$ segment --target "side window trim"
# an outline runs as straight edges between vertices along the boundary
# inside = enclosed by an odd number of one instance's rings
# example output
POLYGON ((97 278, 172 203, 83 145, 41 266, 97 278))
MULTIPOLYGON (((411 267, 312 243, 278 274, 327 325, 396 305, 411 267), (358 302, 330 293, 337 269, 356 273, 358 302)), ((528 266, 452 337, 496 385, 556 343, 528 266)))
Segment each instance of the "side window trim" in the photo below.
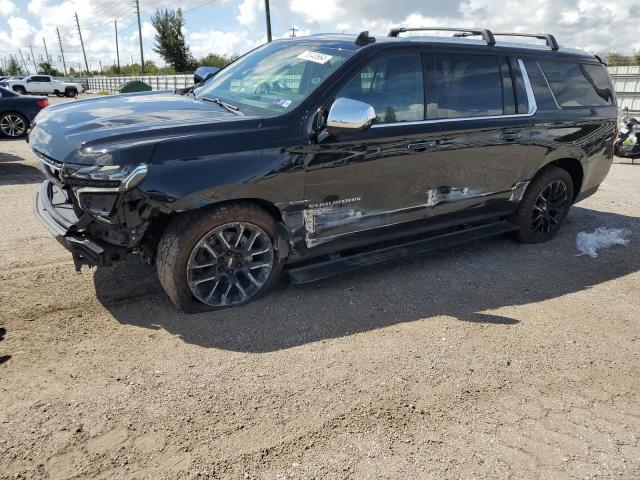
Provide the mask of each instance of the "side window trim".
POLYGON ((380 128, 407 125, 412 125, 468 121, 489 120, 507 118, 524 118, 534 116, 537 111, 537 105, 533 91, 532 85, 523 61, 521 58, 516 58, 523 77, 529 108, 528 113, 518 114, 509 114, 473 117, 464 117, 449 119, 431 119, 419 121, 403 122, 398 122, 382 124, 374 124, 369 128, 380 128))

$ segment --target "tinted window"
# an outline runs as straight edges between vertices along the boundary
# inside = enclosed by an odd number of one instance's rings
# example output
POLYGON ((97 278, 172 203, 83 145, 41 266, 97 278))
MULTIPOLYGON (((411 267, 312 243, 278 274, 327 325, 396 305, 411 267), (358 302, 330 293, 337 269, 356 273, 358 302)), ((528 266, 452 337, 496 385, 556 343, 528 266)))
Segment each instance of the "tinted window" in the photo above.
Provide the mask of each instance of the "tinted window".
POLYGON ((554 94, 557 102, 560 107, 613 105, 613 94, 603 66, 573 63, 549 62, 540 62, 550 87, 554 94))
POLYGON ((38 76, 34 76, 30 79, 34 82, 46 82, 48 81, 48 77, 38 76))
POLYGON ((376 123, 384 123, 408 121, 418 121, 424 119, 424 88, 421 56, 417 54, 401 54, 386 56, 376 60, 368 65, 357 74, 342 88, 336 97, 345 97, 365 102, 373 106, 376 113, 376 123))
POLYGON ((503 100, 503 89, 500 71, 500 65, 497 56, 457 54, 441 54, 439 57, 437 74, 439 118, 452 118, 500 115, 504 113, 503 100))

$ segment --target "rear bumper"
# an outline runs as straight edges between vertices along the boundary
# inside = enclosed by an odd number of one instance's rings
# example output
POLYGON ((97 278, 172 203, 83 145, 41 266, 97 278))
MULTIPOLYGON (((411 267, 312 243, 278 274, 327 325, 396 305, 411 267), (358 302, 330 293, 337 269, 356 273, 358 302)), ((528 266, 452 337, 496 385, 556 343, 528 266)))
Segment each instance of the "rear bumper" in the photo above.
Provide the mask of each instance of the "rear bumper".
POLYGON ((54 237, 64 247, 71 252, 76 270, 80 270, 83 265, 102 267, 111 266, 126 255, 125 249, 114 246, 93 238, 79 230, 85 217, 78 219, 69 206, 54 205, 52 198, 52 183, 46 180, 41 186, 40 191, 36 193, 34 205, 34 213, 41 223, 54 237))

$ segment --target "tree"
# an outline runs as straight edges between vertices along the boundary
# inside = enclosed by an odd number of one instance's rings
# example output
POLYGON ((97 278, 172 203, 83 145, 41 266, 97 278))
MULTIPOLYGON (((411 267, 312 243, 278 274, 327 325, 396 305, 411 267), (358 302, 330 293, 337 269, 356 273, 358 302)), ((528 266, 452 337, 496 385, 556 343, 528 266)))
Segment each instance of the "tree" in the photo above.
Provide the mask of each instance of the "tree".
POLYGON ((10 56, 7 65, 7 71, 8 75, 15 76, 20 75, 24 75, 24 71, 14 56, 10 56))
POLYGON ((182 11, 179 7, 178 10, 158 9, 151 19, 153 25, 157 32, 154 37, 155 43, 153 50, 161 56, 165 61, 173 67, 176 72, 182 72, 195 70, 196 62, 193 57, 187 44, 182 30, 185 23, 182 11))
POLYGON ((38 72, 46 75, 57 76, 62 76, 60 72, 54 68, 52 66, 48 61, 42 61, 38 66, 38 72))
POLYGON ((606 51, 598 53, 598 56, 610 66, 626 66, 638 64, 637 63, 633 56, 629 56, 613 51, 606 51))
POLYGON ((213 53, 209 53, 208 55, 202 58, 198 62, 198 66, 208 66, 222 68, 226 66, 239 57, 237 55, 227 56, 213 53))

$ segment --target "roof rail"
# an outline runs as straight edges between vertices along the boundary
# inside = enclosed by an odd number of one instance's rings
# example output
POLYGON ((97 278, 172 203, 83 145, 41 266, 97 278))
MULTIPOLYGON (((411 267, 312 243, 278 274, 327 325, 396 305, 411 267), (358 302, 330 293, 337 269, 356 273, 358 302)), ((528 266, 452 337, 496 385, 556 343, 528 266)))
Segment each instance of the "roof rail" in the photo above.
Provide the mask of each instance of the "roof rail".
POLYGON ((425 27, 411 28, 400 27, 391 29, 388 34, 389 37, 398 37, 400 33, 415 31, 438 31, 461 32, 456 35, 462 37, 475 35, 482 36, 486 43, 491 46, 495 45, 496 42, 493 33, 487 29, 475 29, 453 28, 425 27))
POLYGON ((536 34, 514 33, 505 33, 499 32, 501 33, 494 33, 495 36, 508 36, 523 37, 534 38, 546 41, 547 46, 551 47, 551 50, 556 51, 560 48, 558 43, 556 39, 553 35, 549 34, 536 34))

